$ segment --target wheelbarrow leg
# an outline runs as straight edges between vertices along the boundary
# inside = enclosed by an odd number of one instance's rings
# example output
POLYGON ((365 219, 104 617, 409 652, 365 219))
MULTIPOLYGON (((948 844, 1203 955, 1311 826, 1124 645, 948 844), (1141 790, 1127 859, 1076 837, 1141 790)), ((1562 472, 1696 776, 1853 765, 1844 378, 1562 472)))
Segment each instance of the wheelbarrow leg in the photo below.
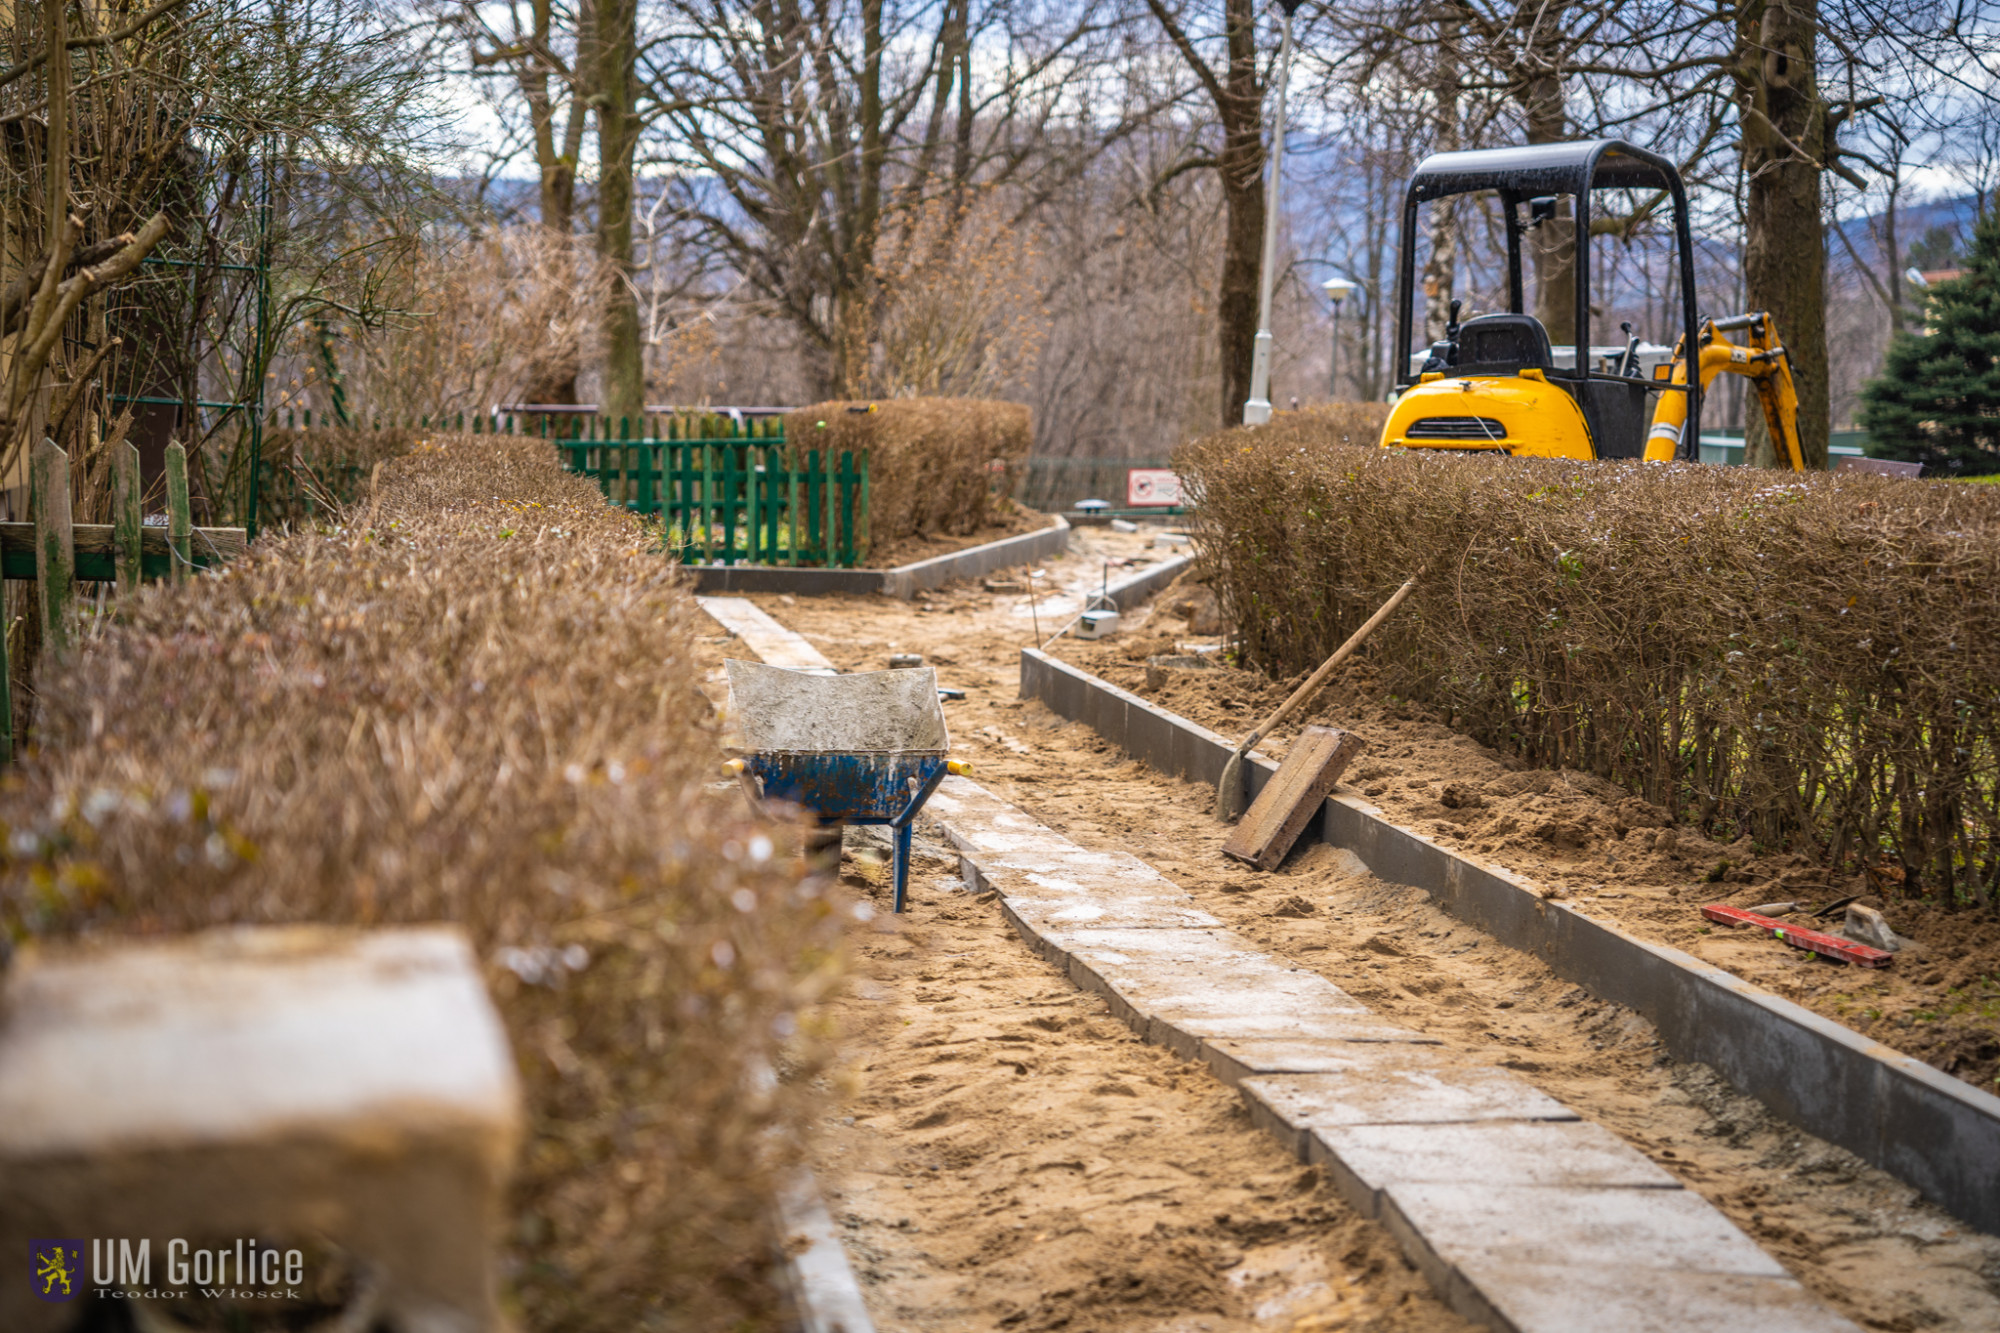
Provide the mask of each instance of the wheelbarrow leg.
POLYGON ((895 837, 893 861, 893 882, 894 886, 893 911, 899 915, 904 909, 907 880, 912 841, 912 827, 909 823, 895 827, 895 837))
POLYGON ((844 825, 843 820, 824 821, 806 832, 804 843, 805 859, 810 870, 836 878, 840 875, 844 825))

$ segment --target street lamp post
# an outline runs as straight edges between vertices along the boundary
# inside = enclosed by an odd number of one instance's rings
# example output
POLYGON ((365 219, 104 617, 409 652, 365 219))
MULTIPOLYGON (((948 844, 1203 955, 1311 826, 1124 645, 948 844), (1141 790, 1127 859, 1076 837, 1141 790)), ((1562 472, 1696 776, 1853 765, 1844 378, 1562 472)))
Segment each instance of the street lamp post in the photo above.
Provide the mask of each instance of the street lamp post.
POLYGON ((1280 201, 1280 191, 1286 115, 1286 93, 1292 46, 1293 13, 1303 0, 1277 0, 1284 12, 1278 70, 1275 111, 1260 278, 1259 322, 1254 344, 1250 395, 1243 408, 1242 422, 1250 426, 1268 422, 1272 413, 1269 395, 1272 341, 1270 323, 1280 201))
POLYGON ((1344 300, 1358 288, 1358 284, 1336 274, 1320 284, 1332 303, 1332 342, 1330 368, 1330 400, 1339 401, 1338 382, 1339 329, 1340 316, 1344 300))

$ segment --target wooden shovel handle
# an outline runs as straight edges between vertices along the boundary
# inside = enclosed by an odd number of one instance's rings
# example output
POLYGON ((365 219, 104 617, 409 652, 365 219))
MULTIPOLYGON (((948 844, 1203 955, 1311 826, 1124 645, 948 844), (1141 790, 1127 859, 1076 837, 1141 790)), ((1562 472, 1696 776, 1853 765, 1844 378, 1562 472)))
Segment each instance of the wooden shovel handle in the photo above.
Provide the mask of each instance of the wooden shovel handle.
POLYGON ((1424 573, 1421 567, 1303 683, 1281 704, 1279 708, 1244 740, 1236 752, 1246 755, 1279 723, 1315 692, 1333 670, 1349 657, 1389 615, 1406 599, 1424 573))

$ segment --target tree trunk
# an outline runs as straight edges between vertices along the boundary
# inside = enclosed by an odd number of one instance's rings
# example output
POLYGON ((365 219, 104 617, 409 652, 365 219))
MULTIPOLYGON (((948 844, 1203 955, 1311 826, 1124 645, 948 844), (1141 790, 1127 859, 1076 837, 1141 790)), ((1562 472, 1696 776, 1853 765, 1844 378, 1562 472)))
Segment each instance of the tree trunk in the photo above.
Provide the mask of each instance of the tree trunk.
MULTIPOLYGON (((1459 233, 1458 199, 1446 196, 1429 204, 1428 253, 1420 279, 1424 303, 1424 320, 1421 341, 1424 348, 1444 336, 1454 292, 1459 233)), ((1435 151, 1448 153, 1461 147, 1460 83, 1463 18, 1460 7, 1449 0, 1436 10, 1437 46, 1430 80, 1437 124, 1435 151)))
MULTIPOLYGON (((1574 345, 1576 338, 1577 235, 1573 200, 1561 200, 1556 216, 1528 233, 1535 278, 1534 313, 1543 324, 1553 345, 1574 345)), ((1525 83, 1521 96, 1525 114, 1527 143, 1535 144, 1562 142, 1568 129, 1562 81, 1557 74, 1538 74, 1525 83)))
POLYGON ((1263 178, 1266 164, 1261 113, 1263 90, 1257 78, 1255 36, 1256 7, 1251 0, 1226 0, 1225 13, 1229 62, 1223 94, 1217 107, 1224 143, 1218 161, 1225 203, 1225 235, 1217 307, 1221 379, 1221 420, 1225 427, 1241 424, 1244 404, 1249 399, 1258 312, 1258 292, 1266 208, 1263 178))
MULTIPOLYGON (((1239 170, 1232 171, 1226 155, 1223 168, 1225 212, 1225 245, 1218 291, 1218 326, 1221 378, 1221 416, 1224 427, 1242 424, 1244 405, 1249 398, 1257 319, 1258 284, 1266 206, 1259 172, 1243 186, 1239 170)), ((1256 156, 1263 156, 1260 144, 1256 156)))
MULTIPOLYGON (((558 135, 555 105, 550 89, 550 73, 538 53, 530 55, 519 68, 518 77, 528 107, 538 169, 540 223, 549 230, 568 236, 573 226, 575 173, 588 99, 582 88, 572 89, 568 122, 558 135)), ((543 51, 553 49, 553 0, 533 0, 533 33, 536 46, 543 51)), ((581 52, 592 50, 592 0, 582 0, 576 11, 577 48, 581 52)), ((580 59, 576 73, 579 82, 587 86, 594 72, 580 59)))
POLYGON ((844 397, 866 396, 872 383, 875 321, 875 254, 881 231, 882 179, 886 155, 883 131, 882 63, 885 55, 884 0, 862 0, 863 58, 858 90, 858 151, 850 197, 854 201, 845 244, 832 258, 837 280, 834 296, 834 376, 844 397))
MULTIPOLYGON (((1738 8, 1738 86, 1744 174, 1747 183, 1744 273, 1749 309, 1770 311, 1787 350, 1799 400, 1798 431, 1806 468, 1825 468, 1828 456, 1830 412, 1821 175, 1827 158, 1827 107, 1818 95, 1816 75, 1817 0, 1752 0, 1738 8)), ((1758 467, 1779 465, 1772 443, 1747 433, 1746 462, 1758 467)))
MULTIPOLYGON (((554 50, 554 0, 533 0, 531 11, 533 49, 515 62, 515 76, 528 110, 538 174, 540 226, 566 240, 573 232, 575 216, 575 179, 588 105, 587 89, 595 74, 592 58, 593 3, 581 0, 575 11, 576 49, 580 55, 573 70, 566 123, 559 128, 551 81, 564 73, 550 68, 541 53, 554 50)), ((528 402, 575 405, 579 349, 554 348, 537 369, 535 378, 522 388, 528 402)))
POLYGON ((599 138, 599 172, 597 248, 600 261, 607 266, 611 280, 600 327, 603 373, 600 413, 608 417, 630 419, 636 428, 645 406, 644 351, 634 279, 634 160, 641 124, 635 110, 636 0, 605 0, 597 6, 595 41, 595 89, 599 138))

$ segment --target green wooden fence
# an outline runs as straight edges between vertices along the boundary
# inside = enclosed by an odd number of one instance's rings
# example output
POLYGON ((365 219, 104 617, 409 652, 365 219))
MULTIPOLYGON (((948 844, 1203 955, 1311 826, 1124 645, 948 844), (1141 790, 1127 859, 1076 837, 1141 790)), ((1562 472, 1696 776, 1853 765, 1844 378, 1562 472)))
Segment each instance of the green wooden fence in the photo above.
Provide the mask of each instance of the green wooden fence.
POLYGON ((869 479, 867 452, 793 450, 785 443, 779 422, 745 424, 708 422, 690 425, 685 436, 671 426, 667 438, 553 438, 568 468, 596 479, 607 498, 638 513, 663 516, 670 545, 683 562, 854 567, 867 556, 869 479))
MULTIPOLYGON (((615 419, 586 414, 524 418, 456 413, 402 420, 360 419, 353 427, 436 429, 458 432, 535 435, 551 441, 568 469, 592 477, 608 499, 635 512, 663 519, 667 547, 683 562, 856 567, 870 551, 868 453, 790 449, 780 419, 689 411, 615 419)), ((367 466, 335 462, 309 465, 302 498, 297 476, 272 474, 262 480, 274 499, 290 499, 311 514, 318 496, 351 503, 367 466)), ((314 429, 312 412, 271 417, 272 429, 314 429)), ((320 413, 319 428, 333 428, 336 423, 320 413)))

